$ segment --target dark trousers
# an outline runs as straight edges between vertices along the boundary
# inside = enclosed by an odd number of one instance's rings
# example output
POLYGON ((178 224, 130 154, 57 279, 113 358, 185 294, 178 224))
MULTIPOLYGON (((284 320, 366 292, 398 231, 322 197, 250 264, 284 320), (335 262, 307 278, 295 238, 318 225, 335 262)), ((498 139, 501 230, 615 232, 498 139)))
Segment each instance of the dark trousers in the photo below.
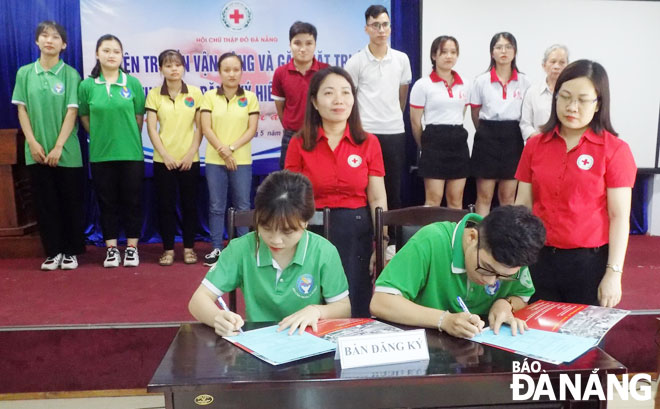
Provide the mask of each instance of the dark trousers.
POLYGON ((540 252, 538 262, 529 267, 536 291, 529 302, 541 299, 551 301, 598 305, 598 287, 605 272, 608 255, 608 245, 595 248, 561 249, 545 246, 540 252))
POLYGON ((84 172, 82 167, 54 167, 38 164, 28 165, 31 178, 31 185, 33 200, 35 204, 42 245, 47 257, 53 257, 60 253, 68 255, 78 255, 85 251, 84 225, 85 221, 83 205, 84 201, 83 191, 84 183, 84 172))
POLYGON ((329 221, 329 239, 336 247, 339 253, 349 285, 349 295, 353 317, 370 317, 369 309, 372 293, 371 277, 369 273, 369 262, 373 249, 372 245, 373 231, 369 207, 364 207, 357 209, 347 209, 341 208, 331 209, 329 221))
POLYGON ((297 131, 290 130, 286 129, 283 130, 283 135, 281 143, 281 154, 279 159, 279 163, 280 169, 284 169, 285 164, 286 152, 287 152, 289 143, 292 137, 297 131))
POLYGON ((142 219, 142 190, 144 174, 144 163, 140 161, 108 161, 91 163, 92 176, 100 210, 100 219, 104 240, 110 240, 119 238, 120 224, 120 219, 123 220, 125 233, 127 238, 137 238, 141 237, 142 219))
POLYGON ((376 134, 381 146, 382 154, 386 173, 384 179, 385 186, 387 195, 388 209, 393 210, 401 207, 401 176, 404 170, 406 146, 405 145, 405 132, 398 134, 376 134))
POLYGON ((170 170, 162 163, 154 162, 153 165, 155 185, 158 203, 158 211, 160 230, 164 250, 172 250, 174 246, 177 218, 176 206, 177 200, 177 190, 181 205, 182 235, 185 248, 193 248, 198 219, 197 214, 197 186, 200 169, 200 162, 194 162, 188 171, 170 170))

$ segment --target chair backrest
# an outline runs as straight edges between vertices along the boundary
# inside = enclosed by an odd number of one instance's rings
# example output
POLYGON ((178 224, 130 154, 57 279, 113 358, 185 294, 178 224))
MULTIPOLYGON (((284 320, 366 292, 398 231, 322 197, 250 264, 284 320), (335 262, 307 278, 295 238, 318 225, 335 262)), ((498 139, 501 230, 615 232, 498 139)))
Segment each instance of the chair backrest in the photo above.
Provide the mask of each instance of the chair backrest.
MULTIPOLYGON (((248 227, 253 230, 254 226, 253 219, 254 214, 254 210, 244 210, 240 211, 230 207, 228 210, 228 219, 227 228, 228 242, 232 240, 235 236, 235 229, 238 227, 248 227)), ((329 221, 330 209, 327 207, 322 210, 316 211, 308 224, 312 226, 323 226, 323 236, 327 239, 329 236, 329 221)), ((229 293, 229 309, 235 312, 237 303, 235 290, 229 293)))
MULTIPOLYGON (((383 228, 388 225, 390 229, 394 229, 395 244, 397 251, 422 227, 428 224, 440 221, 459 222, 469 211, 462 209, 454 209, 437 206, 414 206, 411 207, 386 211, 379 207, 376 208, 375 222, 376 228, 376 243, 382 243, 384 237, 383 228)), ((376 266, 375 277, 377 277, 384 268, 384 252, 382 246, 376 245, 376 266)), ((473 207, 470 205, 470 211, 472 211, 473 207)))

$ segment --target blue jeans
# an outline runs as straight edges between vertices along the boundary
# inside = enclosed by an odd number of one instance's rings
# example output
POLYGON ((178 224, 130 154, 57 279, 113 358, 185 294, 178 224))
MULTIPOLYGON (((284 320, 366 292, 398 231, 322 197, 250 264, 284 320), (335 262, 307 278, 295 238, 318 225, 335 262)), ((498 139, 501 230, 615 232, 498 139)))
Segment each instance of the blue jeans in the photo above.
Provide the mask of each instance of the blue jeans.
MULTIPOLYGON (((228 188, 230 188, 233 207, 238 210, 250 210, 250 199, 252 172, 252 165, 238 165, 237 171, 228 171, 225 165, 206 164, 206 176, 209 194, 209 225, 212 243, 214 248, 223 249, 223 235, 225 227, 225 215, 227 206, 228 188)), ((237 236, 242 236, 248 232, 248 227, 237 228, 237 236)))

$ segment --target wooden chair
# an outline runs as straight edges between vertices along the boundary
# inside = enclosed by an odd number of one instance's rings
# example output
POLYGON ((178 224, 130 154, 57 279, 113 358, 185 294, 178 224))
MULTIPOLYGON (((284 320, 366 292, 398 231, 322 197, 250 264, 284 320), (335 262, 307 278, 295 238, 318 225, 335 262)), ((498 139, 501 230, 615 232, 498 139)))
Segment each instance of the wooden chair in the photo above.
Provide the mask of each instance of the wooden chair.
MULTIPOLYGON (((405 208, 386 211, 379 207, 376 208, 375 216, 376 238, 376 243, 382 243, 384 236, 383 230, 385 225, 394 229, 395 243, 389 243, 395 245, 397 252, 422 226, 439 221, 445 221, 458 222, 467 214, 474 211, 474 205, 469 205, 470 210, 458 209, 453 209, 437 206, 416 206, 405 208)), ((376 245, 376 265, 375 278, 379 275, 384 267, 384 250, 382 246, 376 245)))
MULTIPOLYGON (((254 215, 254 210, 247 210, 239 211, 231 207, 228 210, 228 220, 227 227, 228 243, 235 237, 235 229, 238 227, 247 227, 252 230, 254 227, 253 219, 254 215)), ((323 226, 323 236, 327 239, 329 236, 329 223, 330 209, 326 207, 322 210, 316 212, 308 224, 311 226, 323 226)), ((236 311, 237 300, 236 299, 236 291, 231 291, 228 296, 229 298, 229 307, 231 311, 236 311)))

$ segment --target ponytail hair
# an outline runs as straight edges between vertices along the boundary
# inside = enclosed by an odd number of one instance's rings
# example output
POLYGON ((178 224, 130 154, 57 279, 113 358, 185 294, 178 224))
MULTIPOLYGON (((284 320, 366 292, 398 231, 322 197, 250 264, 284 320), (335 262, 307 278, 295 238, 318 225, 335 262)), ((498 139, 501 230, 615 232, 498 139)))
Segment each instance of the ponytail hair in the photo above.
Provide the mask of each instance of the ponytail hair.
MULTIPOLYGON (((111 34, 105 34, 98 39, 96 46, 96 52, 97 54, 101 45, 104 41, 113 40, 117 42, 122 50, 123 54, 123 46, 120 40, 115 36, 111 34)), ((97 57, 96 63, 91 72, 90 77, 94 78, 98 78, 101 73, 101 67, 100 62, 97 57)), ((124 71, 123 68, 123 58, 119 67, 120 71, 124 71)))

